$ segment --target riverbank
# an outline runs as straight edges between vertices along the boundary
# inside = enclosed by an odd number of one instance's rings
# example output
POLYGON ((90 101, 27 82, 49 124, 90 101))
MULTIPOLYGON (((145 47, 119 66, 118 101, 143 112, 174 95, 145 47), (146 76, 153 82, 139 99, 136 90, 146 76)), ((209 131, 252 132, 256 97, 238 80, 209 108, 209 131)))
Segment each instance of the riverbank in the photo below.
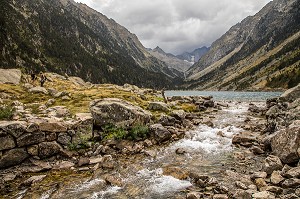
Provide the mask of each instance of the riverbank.
POLYGON ((299 87, 287 92, 280 98, 276 98, 263 102, 216 102, 210 97, 190 97, 176 96, 168 98, 167 105, 159 91, 138 88, 131 85, 118 86, 114 85, 94 85, 77 78, 60 76, 56 74, 46 74, 49 79, 44 88, 36 89, 35 83, 25 83, 26 77, 18 84, 0 84, 1 92, 1 103, 12 106, 10 119, 18 122, 17 128, 9 121, 1 121, 1 149, 0 162, 1 168, 0 198, 78 198, 228 198, 299 198, 299 141, 299 87), (11 151, 24 150, 21 156, 25 158, 20 162, 11 151))

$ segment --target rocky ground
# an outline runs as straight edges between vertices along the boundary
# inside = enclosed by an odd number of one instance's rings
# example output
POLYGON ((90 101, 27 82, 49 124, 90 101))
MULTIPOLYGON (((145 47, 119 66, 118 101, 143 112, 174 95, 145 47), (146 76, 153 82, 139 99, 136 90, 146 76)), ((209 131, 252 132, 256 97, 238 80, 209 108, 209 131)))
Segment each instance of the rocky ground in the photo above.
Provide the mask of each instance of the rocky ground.
MULTIPOLYGON (((130 85, 119 86, 113 85, 96 85, 86 82, 76 77, 65 77, 55 74, 46 74, 48 80, 43 87, 39 87, 37 82, 29 81, 29 77, 17 71, 16 73, 10 71, 9 79, 5 79, 0 86, 1 115, 0 128, 0 176, 0 198, 40 198, 43 192, 47 192, 53 199, 60 189, 84 178, 94 178, 99 175, 105 180, 102 186, 113 185, 122 186, 123 182, 116 174, 119 168, 123 168, 148 156, 152 156, 153 149, 159 148, 182 138, 187 130, 194 129, 198 124, 214 125, 209 115, 229 105, 215 102, 209 97, 171 97, 166 104, 160 92, 149 89, 143 89, 130 85)), ((223 171, 218 179, 212 176, 195 173, 178 168, 163 172, 180 179, 188 179, 194 185, 185 190, 184 198, 300 198, 300 170, 299 161, 300 157, 299 86, 283 94, 281 98, 268 100, 265 106, 249 105, 249 117, 245 119, 243 127, 244 131, 233 137, 232 142, 235 146, 234 157, 235 163, 223 171)), ((175 152, 180 154, 185 152, 179 149, 175 152)))

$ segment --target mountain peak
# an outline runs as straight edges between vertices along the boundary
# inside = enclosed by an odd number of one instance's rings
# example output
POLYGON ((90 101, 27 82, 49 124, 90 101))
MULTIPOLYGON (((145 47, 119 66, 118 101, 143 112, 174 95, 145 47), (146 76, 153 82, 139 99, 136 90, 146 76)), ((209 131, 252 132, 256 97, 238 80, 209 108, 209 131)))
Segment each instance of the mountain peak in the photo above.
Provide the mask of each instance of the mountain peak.
POLYGON ((152 52, 157 52, 162 54, 166 54, 165 51, 158 46, 152 50, 154 51, 152 52))

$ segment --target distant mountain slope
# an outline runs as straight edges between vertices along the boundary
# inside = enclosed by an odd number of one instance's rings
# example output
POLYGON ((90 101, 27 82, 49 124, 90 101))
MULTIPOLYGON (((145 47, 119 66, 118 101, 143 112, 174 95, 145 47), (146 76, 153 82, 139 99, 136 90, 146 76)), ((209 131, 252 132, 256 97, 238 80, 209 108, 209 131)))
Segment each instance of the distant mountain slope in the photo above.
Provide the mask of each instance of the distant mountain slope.
POLYGON ((204 56, 209 50, 210 49, 205 46, 203 47, 195 49, 193 52, 185 52, 181 54, 176 56, 176 57, 180 59, 189 61, 190 62, 198 62, 202 56, 204 56))
POLYGON ((188 71, 189 75, 185 87, 196 89, 223 90, 255 90, 281 88, 288 88, 293 86, 300 82, 300 69, 299 65, 300 59, 300 0, 273 0, 254 16, 248 17, 241 22, 234 26, 219 39, 214 42, 211 47, 209 52, 205 55, 188 71))
POLYGON ((167 65, 148 53, 136 36, 120 25, 113 20, 90 8, 83 4, 76 3, 72 0, 7 0, 1 1, 0 10, 0 37, 1 41, 0 46, 0 68, 11 68, 20 67, 27 71, 31 70, 40 71, 48 71, 82 77, 84 80, 96 83, 113 83, 118 84, 131 83, 139 86, 154 87, 168 87, 176 84, 180 79, 174 71, 169 69, 167 65))
POLYGON ((182 60, 178 58, 174 55, 173 54, 164 52, 160 47, 156 47, 156 48, 152 50, 150 48, 149 53, 158 59, 164 62, 168 65, 169 68, 174 69, 181 72, 181 76, 183 77, 183 73, 189 69, 192 65, 193 64, 187 61, 182 60))

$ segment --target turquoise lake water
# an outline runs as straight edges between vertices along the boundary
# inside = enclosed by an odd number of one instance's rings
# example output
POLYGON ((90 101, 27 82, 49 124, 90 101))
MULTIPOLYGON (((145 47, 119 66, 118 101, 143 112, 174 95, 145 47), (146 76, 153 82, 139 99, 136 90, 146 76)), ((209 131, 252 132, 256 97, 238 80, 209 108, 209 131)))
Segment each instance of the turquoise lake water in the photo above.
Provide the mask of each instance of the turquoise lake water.
POLYGON ((264 101, 269 98, 279 97, 282 93, 283 92, 246 92, 226 91, 167 91, 166 90, 165 95, 169 97, 174 96, 213 96, 214 100, 223 101, 233 100, 238 101, 264 101))

